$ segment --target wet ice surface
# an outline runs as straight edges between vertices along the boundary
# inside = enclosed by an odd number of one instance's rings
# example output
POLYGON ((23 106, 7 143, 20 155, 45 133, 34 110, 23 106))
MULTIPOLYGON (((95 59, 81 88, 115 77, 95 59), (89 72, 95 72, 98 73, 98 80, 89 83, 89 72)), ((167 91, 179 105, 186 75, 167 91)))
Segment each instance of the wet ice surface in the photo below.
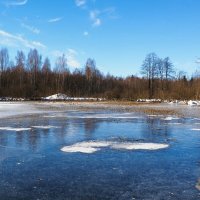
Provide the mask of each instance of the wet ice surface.
POLYGON ((73 110, 64 112, 53 112, 22 117, 15 117, 7 119, 1 119, 0 126, 0 200, 30 200, 34 199, 51 200, 73 200, 92 199, 99 200, 106 199, 121 200, 142 199, 146 200, 153 199, 157 200, 164 199, 178 199, 193 200, 200 199, 199 183, 200 173, 200 130, 199 119, 191 118, 177 118, 173 116, 159 116, 153 115, 149 116, 133 113, 126 112, 126 113, 101 110, 86 111, 73 110), (60 151, 66 147, 75 147, 89 152, 85 153, 72 151, 60 151))
POLYGON ((102 148, 107 147, 112 148, 110 149, 127 150, 157 150, 167 148, 170 146, 168 144, 150 143, 143 143, 131 142, 127 142, 121 141, 123 142, 109 141, 86 141, 88 142, 83 142, 74 144, 72 145, 66 146, 61 149, 61 151, 68 153, 74 153, 78 152, 83 153, 93 153, 102 150, 102 148))

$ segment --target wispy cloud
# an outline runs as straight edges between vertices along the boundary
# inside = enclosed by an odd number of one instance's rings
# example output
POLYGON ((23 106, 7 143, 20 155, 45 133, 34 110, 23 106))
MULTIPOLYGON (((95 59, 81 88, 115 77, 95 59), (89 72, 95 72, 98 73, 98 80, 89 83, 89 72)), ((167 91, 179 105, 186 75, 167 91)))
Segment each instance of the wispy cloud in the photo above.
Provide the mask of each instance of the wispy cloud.
POLYGON ((75 2, 76 6, 81 7, 85 5, 87 1, 88 0, 75 0, 75 2))
POLYGON ((108 18, 113 19, 118 19, 119 17, 116 13, 116 8, 114 7, 108 7, 104 9, 101 13, 107 16, 108 18))
POLYGON ((14 0, 16 1, 12 0, 14 1, 8 0, 5 2, 5 5, 9 7, 10 6, 22 6, 27 4, 28 2, 28 0, 14 0))
POLYGON ((83 34, 84 36, 88 36, 89 34, 89 32, 88 31, 84 31, 83 34))
POLYGON ((40 30, 38 28, 28 25, 24 23, 21 23, 21 25, 24 29, 25 28, 35 34, 39 34, 40 32, 40 30))
MULTIPOLYGON (((81 66, 80 65, 80 64, 77 58, 78 52, 73 49, 69 48, 64 54, 66 55, 67 61, 68 66, 76 68, 81 66)), ((63 55, 63 52, 58 50, 56 50, 52 52, 52 54, 54 57, 58 57, 63 55)))
POLYGON ((58 18, 53 18, 48 20, 49 23, 53 23, 61 21, 63 18, 61 17, 56 17, 58 18))
POLYGON ((200 58, 197 58, 195 62, 196 64, 200 64, 200 58))
POLYGON ((31 41, 26 39, 19 35, 15 35, 0 29, 0 44, 9 46, 14 47, 20 47, 22 46, 28 48, 42 48, 42 49, 46 48, 46 46, 40 42, 36 41, 31 41))
POLYGON ((90 18, 92 22, 92 25, 95 27, 100 26, 102 23, 100 18, 99 17, 99 16, 101 12, 98 10, 93 10, 91 11, 90 12, 90 18))
POLYGON ((80 67, 80 64, 76 57, 77 57, 78 53, 74 50, 72 49, 68 49, 66 54, 68 61, 68 65, 72 67, 76 67, 74 68, 79 67, 80 67))

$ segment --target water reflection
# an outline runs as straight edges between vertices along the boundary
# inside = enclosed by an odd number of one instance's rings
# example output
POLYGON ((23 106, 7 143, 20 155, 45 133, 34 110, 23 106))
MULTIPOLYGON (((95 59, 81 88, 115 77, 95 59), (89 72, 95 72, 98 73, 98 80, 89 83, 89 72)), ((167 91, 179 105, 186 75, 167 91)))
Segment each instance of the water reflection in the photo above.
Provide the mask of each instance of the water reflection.
POLYGON ((170 121, 166 121, 159 117, 138 116, 135 114, 126 114, 127 118, 120 113, 114 113, 114 118, 110 112, 104 119, 105 111, 101 113, 92 112, 88 113, 79 111, 64 113, 55 117, 50 117, 41 115, 5 120, 0 121, 0 127, 22 127, 31 128, 31 130, 17 132, 2 130, 0 132, 0 200, 15 199, 41 199, 45 200, 64 199, 68 200, 93 199, 97 200, 104 199, 189 199, 199 199, 200 195, 199 191, 195 187, 196 183, 200 174, 198 163, 200 159, 199 149, 200 139, 199 135, 195 132, 190 131, 194 121, 182 119, 175 119, 170 121), (90 155, 84 155, 79 153, 69 154, 59 151, 64 146, 73 144, 87 140, 100 140, 104 141, 109 140, 119 141, 168 143, 170 148, 153 152, 145 151, 134 151, 118 150, 106 148, 90 155), (182 125, 173 125, 172 123, 180 122, 182 125), (173 137, 176 140, 168 140, 173 137), (45 129, 41 126, 50 127, 45 129), (32 126, 38 126, 36 129, 32 126), (117 118, 118 114, 121 118, 117 118))
POLYGON ((158 118, 147 118, 146 121, 146 126, 148 127, 144 127, 143 125, 144 130, 142 131, 145 135, 144 137, 148 138, 153 140, 157 138, 166 138, 164 139, 171 137, 172 127, 167 125, 163 123, 162 119, 158 118))
MULTIPOLYGON (((131 119, 121 118, 123 119, 97 118, 72 118, 64 117, 60 118, 36 117, 32 116, 27 118, 13 119, 3 126, 12 126, 13 124, 17 127, 31 127, 31 131, 23 131, 15 132, 5 131, 1 131, 0 138, 0 145, 9 146, 26 147, 35 151, 49 143, 55 143, 72 142, 76 140, 89 140, 111 138, 117 138, 127 140, 131 139, 136 140, 145 140, 153 142, 162 142, 167 140, 165 139, 171 137, 171 133, 173 129, 172 125, 168 125, 158 118, 152 118, 148 117, 131 119), (43 129, 42 127, 48 127, 43 129)), ((77 113, 72 112, 73 116, 77 113)), ((84 113, 81 113, 81 116, 84 116, 84 113)))

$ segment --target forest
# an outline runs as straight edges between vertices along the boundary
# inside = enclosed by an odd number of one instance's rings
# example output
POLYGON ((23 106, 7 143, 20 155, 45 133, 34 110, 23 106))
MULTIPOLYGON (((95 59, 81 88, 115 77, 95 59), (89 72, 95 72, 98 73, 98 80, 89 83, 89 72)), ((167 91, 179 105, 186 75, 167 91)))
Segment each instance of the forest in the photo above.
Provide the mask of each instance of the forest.
POLYGON ((22 51, 17 51, 14 61, 10 60, 9 53, 7 48, 0 48, 0 97, 18 97, 29 99, 36 99, 57 93, 63 93, 71 97, 99 97, 108 99, 135 100, 139 98, 150 98, 171 99, 185 100, 190 99, 200 99, 200 78, 199 73, 196 72, 192 77, 188 78, 186 72, 174 70, 176 69, 169 57, 163 58, 158 57, 155 53, 151 53, 146 56, 140 68, 140 76, 132 75, 125 77, 117 77, 110 74, 105 75, 97 67, 94 59, 88 58, 85 64, 81 69, 79 68, 69 71, 68 62, 65 54, 58 57, 54 65, 52 66, 49 58, 42 58, 42 56, 37 49, 30 49, 27 55, 22 51))

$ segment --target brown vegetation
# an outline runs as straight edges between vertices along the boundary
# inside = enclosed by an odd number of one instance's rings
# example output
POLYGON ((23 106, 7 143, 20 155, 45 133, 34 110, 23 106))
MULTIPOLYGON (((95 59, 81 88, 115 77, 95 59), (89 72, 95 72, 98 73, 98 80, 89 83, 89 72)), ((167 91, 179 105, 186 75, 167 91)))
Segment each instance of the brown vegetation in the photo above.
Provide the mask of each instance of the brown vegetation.
POLYGON ((141 72, 145 77, 140 77, 131 75, 125 78, 117 77, 110 75, 103 75, 97 68, 94 59, 88 59, 85 65, 82 69, 75 69, 72 73, 68 67, 65 55, 58 57, 53 71, 48 57, 42 60, 42 57, 36 49, 30 50, 27 56, 21 51, 18 51, 14 62, 10 61, 9 58, 8 50, 3 47, 0 51, 0 96, 24 97, 25 98, 35 99, 43 96, 47 96, 56 93, 64 93, 73 97, 102 97, 109 99, 135 100, 139 98, 181 99, 198 99, 200 96, 200 78, 195 76, 188 80, 183 72, 176 73, 172 64, 169 58, 161 59, 154 53, 147 55, 141 68, 141 72))

